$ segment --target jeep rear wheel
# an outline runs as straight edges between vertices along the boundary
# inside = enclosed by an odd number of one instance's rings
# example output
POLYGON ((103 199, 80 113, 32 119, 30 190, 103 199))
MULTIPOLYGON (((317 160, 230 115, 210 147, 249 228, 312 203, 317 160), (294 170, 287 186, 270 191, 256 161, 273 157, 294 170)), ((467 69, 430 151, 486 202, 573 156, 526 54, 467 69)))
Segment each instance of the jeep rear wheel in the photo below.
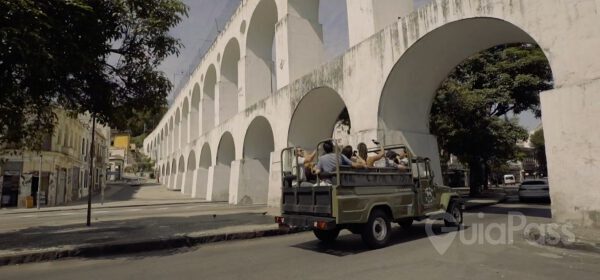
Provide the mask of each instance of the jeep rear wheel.
POLYGON ((372 249, 376 249, 384 247, 388 244, 391 234, 391 224, 390 219, 387 214, 383 211, 379 209, 374 209, 369 217, 367 224, 363 227, 362 237, 363 241, 372 249))
POLYGON ((340 233, 340 229, 327 230, 313 229, 313 232, 316 237, 321 241, 327 243, 331 243, 335 241, 339 234, 340 233))
POLYGON ((451 227, 458 228, 463 222, 463 214, 459 203, 455 201, 451 201, 451 202, 446 212, 446 214, 444 218, 444 222, 446 227, 451 227))

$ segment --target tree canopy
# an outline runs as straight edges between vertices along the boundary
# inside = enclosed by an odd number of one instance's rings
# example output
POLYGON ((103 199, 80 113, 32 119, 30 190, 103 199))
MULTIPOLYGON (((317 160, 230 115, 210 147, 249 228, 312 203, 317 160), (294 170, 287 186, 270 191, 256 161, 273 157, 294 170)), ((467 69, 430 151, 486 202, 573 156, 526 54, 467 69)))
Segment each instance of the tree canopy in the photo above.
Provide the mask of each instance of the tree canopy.
POLYGON ((456 155, 463 163, 468 163, 471 173, 471 187, 475 188, 484 183, 485 177, 484 171, 492 165, 497 165, 515 158, 517 151, 516 142, 528 140, 528 132, 518 124, 518 120, 512 116, 517 115, 525 111, 532 111, 539 117, 541 113, 539 101, 539 92, 553 88, 552 72, 543 51, 537 46, 528 44, 498 46, 482 52, 471 57, 458 66, 454 70, 441 85, 433 102, 430 119, 430 129, 438 138, 438 143, 443 152, 456 155))
POLYGON ((178 24, 187 13, 187 7, 179 0, 16 0, 0 2, 0 102, 0 143, 9 143, 36 148, 41 144, 42 135, 52 133, 56 119, 53 109, 59 106, 72 114, 85 113, 93 114, 100 122, 116 128, 123 128, 141 112, 158 115, 166 104, 166 97, 173 85, 157 68, 166 57, 179 54, 180 41, 168 34, 169 30, 178 24))

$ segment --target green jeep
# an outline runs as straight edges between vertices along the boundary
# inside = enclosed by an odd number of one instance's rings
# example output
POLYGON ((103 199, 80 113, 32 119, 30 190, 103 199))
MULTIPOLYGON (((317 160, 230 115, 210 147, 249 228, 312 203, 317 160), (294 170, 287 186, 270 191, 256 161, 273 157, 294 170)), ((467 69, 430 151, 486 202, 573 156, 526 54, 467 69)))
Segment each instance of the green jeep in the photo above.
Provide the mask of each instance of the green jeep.
MULTIPOLYGON (((296 154, 296 147, 290 147, 283 150, 281 155, 282 177, 281 215, 274 219, 282 227, 290 227, 311 228, 318 239, 324 242, 334 242, 342 229, 347 229, 355 234, 361 234, 364 242, 371 248, 381 248, 388 244, 392 231, 391 223, 396 222, 403 228, 409 228, 415 220, 420 221, 426 219, 444 220, 447 227, 458 227, 462 222, 462 215, 464 204, 459 194, 446 187, 436 185, 433 181, 434 176, 427 158, 414 157, 408 152, 408 161, 412 164, 402 169, 385 164, 381 167, 355 168, 340 165, 340 148, 335 149, 337 154, 337 167, 334 173, 320 173, 313 181, 307 180, 307 171, 296 154)), ((409 151, 404 145, 384 146, 386 152, 403 149, 409 151)), ((324 140, 317 147, 318 152, 323 143, 330 140, 324 140)))

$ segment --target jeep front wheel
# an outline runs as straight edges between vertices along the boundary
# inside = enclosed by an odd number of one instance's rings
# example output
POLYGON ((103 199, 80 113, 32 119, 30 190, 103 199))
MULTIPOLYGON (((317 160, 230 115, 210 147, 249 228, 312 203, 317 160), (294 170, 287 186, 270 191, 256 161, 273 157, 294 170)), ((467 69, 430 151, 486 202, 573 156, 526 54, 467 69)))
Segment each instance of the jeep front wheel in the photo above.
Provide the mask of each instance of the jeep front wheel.
POLYGON ((375 249, 381 248, 387 246, 391 235, 391 224, 390 219, 387 214, 383 211, 379 209, 374 209, 369 217, 367 224, 363 227, 362 238, 363 240, 370 248, 375 249))

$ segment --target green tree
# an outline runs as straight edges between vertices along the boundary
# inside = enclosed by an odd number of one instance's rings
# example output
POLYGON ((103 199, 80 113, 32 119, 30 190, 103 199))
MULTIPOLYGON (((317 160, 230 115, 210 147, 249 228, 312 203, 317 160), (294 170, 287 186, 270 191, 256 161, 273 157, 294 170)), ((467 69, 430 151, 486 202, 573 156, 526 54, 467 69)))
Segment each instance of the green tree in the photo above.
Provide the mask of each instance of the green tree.
POLYGON ((13 1, 0 1, 0 101, 0 142, 36 149, 40 147, 42 136, 52 133, 56 119, 52 109, 59 106, 73 114, 90 113, 100 122, 122 130, 139 111, 150 115, 161 113, 166 104, 166 97, 172 86, 169 80, 157 68, 166 57, 178 53, 180 41, 168 34, 169 30, 180 22, 183 16, 187 16, 187 7, 179 0, 17 0, 13 1))
POLYGON ((430 127, 433 134, 437 135, 440 148, 446 153, 454 154, 463 162, 469 165, 471 194, 477 194, 481 186, 486 185, 491 166, 500 166, 508 160, 514 159, 517 153, 516 143, 528 139, 527 131, 518 125, 518 120, 510 115, 517 115, 525 111, 531 111, 540 117, 539 92, 553 88, 551 69, 543 52, 537 45, 525 44, 498 46, 472 56, 454 69, 438 90, 431 110, 430 127))

